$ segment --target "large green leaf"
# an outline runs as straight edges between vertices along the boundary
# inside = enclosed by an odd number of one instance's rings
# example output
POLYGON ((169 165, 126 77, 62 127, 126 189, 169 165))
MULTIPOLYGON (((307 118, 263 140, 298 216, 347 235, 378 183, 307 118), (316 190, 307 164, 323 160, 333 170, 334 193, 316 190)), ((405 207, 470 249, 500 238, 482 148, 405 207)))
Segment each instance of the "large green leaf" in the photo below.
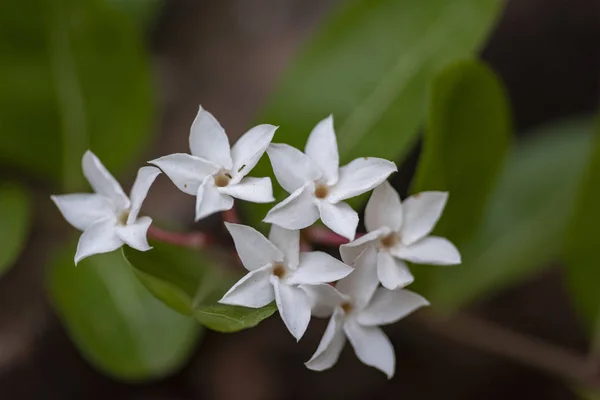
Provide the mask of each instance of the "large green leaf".
MULTIPOLYGON (((496 0, 351 0, 334 9, 329 17, 284 75, 281 84, 270 99, 259 121, 281 126, 274 139, 303 149, 309 133, 316 123, 331 113, 335 119, 341 162, 346 163, 359 156, 375 156, 396 160, 406 153, 413 141, 426 109, 427 86, 434 73, 451 60, 468 55, 479 47, 494 23, 504 2, 496 0)), ((253 220, 260 221, 270 206, 251 206, 253 220)), ((263 176, 270 172, 268 161, 263 159, 253 174, 263 176)), ((276 188, 275 193, 278 199, 283 198, 283 192, 276 188)))
POLYGON ((188 315, 193 315, 203 325, 213 330, 223 332, 234 332, 255 326, 276 311, 276 307, 272 304, 262 308, 258 309, 225 305, 216 303, 235 281, 235 275, 222 266, 215 263, 207 252, 201 252, 162 243, 153 243, 154 249, 148 252, 140 252, 124 247, 123 254, 129 262, 140 280, 153 295, 178 312, 188 315))
POLYGON ((109 375, 125 380, 145 380, 170 374, 184 363, 190 354, 198 338, 200 326, 192 319, 176 313, 154 298, 136 278, 132 270, 118 251, 102 255, 97 255, 85 260, 75 267, 73 261, 74 248, 70 247, 57 258, 50 272, 49 289, 55 308, 65 325, 70 336, 85 357, 95 366, 109 375))
POLYGON ((431 299, 434 306, 440 309, 452 310, 478 297, 507 286, 531 275, 561 254, 563 236, 574 202, 573 193, 577 186, 590 153, 592 125, 590 121, 582 119, 559 123, 541 129, 519 144, 508 157, 484 214, 481 224, 471 239, 460 248, 464 264, 445 268, 435 268, 435 284, 427 294, 431 299))
POLYGON ((22 188, 14 184, 8 184, 4 183, 0 188, 0 277, 10 268, 18 256, 23 246, 30 228, 31 216, 31 202, 28 193, 22 188))
POLYGON ((81 181, 80 160, 85 150, 91 148, 111 170, 131 160, 149 129, 152 112, 152 100, 147 57, 135 23, 102 0, 35 0, 31 2, 6 1, 0 3, 0 139, 0 162, 16 166, 56 181, 62 178, 66 188, 78 187, 81 181))
POLYGON ((600 267, 598 261, 598 228, 600 224, 600 124, 597 125, 595 142, 593 146, 592 155, 579 188, 573 214, 567 231, 565 248, 566 274, 574 300, 589 327, 597 329, 600 316, 600 294, 597 283, 600 279, 600 267))

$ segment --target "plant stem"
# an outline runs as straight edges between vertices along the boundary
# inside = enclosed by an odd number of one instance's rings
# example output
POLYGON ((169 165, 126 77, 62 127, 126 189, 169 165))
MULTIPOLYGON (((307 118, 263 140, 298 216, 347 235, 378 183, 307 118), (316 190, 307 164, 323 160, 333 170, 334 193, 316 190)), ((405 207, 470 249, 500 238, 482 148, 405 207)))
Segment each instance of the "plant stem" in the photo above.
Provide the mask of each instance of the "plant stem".
MULTIPOLYGON (((329 246, 337 247, 341 245, 349 242, 349 240, 333 232, 326 228, 317 226, 313 226, 308 228, 307 228, 302 231, 303 236, 307 241, 311 243, 324 245, 329 246)), ((361 236, 357 233, 357 237, 361 236)))
POLYGON ((212 238, 207 234, 200 232, 183 233, 166 231, 153 225, 151 225, 148 230, 148 237, 161 242, 173 244, 178 246, 194 248, 202 248, 212 242, 212 238))

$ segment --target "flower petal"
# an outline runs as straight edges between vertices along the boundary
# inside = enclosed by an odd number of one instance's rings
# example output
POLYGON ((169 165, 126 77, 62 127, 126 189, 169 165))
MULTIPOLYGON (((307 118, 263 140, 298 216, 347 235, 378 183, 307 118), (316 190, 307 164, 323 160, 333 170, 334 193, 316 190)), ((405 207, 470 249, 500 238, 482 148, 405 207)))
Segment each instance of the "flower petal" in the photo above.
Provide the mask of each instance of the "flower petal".
POLYGON ((263 124, 252 128, 242 135, 233 146, 231 151, 231 155, 233 163, 233 168, 232 172, 234 180, 238 180, 247 175, 256 165, 266 150, 272 140, 277 127, 269 124, 263 124))
POLYGON ((379 251, 377 259, 377 273, 380 281, 384 287, 390 290, 394 290, 405 287, 415 280, 407 266, 403 261, 393 258, 391 254, 386 251, 379 251))
POLYGON ((395 257, 412 262, 420 264, 439 265, 455 265, 461 263, 461 257, 459 252, 453 244, 445 238, 434 236, 429 236, 409 246, 400 246, 392 248, 391 252, 395 257))
POLYGON ((323 252, 316 251, 312 252, 300 253, 300 262, 298 267, 286 281, 289 284, 316 284, 334 282, 347 276, 353 271, 353 268, 336 259, 330 255, 323 252))
POLYGON ((50 197, 58 208, 67 222, 77 229, 82 231, 86 229, 91 225, 96 222, 114 215, 115 211, 110 201, 107 197, 97 194, 78 194, 56 195, 50 197))
POLYGON ((156 178, 161 172, 157 167, 146 166, 139 169, 136 179, 132 187, 130 195, 131 204, 127 224, 131 224, 135 222, 138 216, 143 202, 146 197, 151 185, 152 185, 156 178))
POLYGON ((351 241, 354 239, 359 219, 358 215, 346 202, 340 202, 336 204, 333 204, 327 201, 322 201, 318 203, 319 207, 320 216, 324 224, 333 231, 351 241))
POLYGON ((390 380, 393 376, 395 371, 395 354, 394 349, 389 339, 381 329, 377 327, 365 327, 360 325, 355 321, 349 318, 344 325, 344 330, 359 360, 365 364, 376 368, 385 373, 390 380))
POLYGON ((74 260, 76 265, 82 260, 92 255, 110 252, 115 250, 122 246, 123 244, 122 240, 117 236, 115 227, 116 221, 114 218, 106 218, 91 225, 84 231, 79 240, 76 253, 74 260))
POLYGON ((374 231, 383 227, 387 227, 393 231, 397 231, 402 227, 403 213, 402 206, 400 198, 398 194, 394 189, 389 182, 385 181, 375 188, 367 204, 365 211, 365 226, 368 232, 374 231))
POLYGON ((374 326, 389 324, 393 323, 405 317, 421 307, 429 305, 429 302, 421 296, 413 292, 406 290, 402 290, 391 291, 380 287, 376 292, 368 306, 359 312, 356 318, 361 325, 374 326))
POLYGON ((168 155, 148 162, 159 167, 171 180, 179 189, 185 193, 192 195, 196 195, 201 184, 206 177, 215 173, 219 170, 218 166, 207 160, 187 154, 179 153, 168 155))
POLYGON ((374 188, 386 180, 391 173, 397 171, 397 167, 393 162, 379 158, 369 157, 355 159, 345 166, 341 167, 339 171, 339 179, 336 185, 332 187, 329 198, 333 203, 343 200, 362 194, 374 188))
POLYGON ((354 271, 345 278, 336 283, 336 289, 341 293, 348 296, 352 299, 355 306, 360 309, 368 304, 379 284, 376 267, 377 257, 377 251, 373 246, 369 246, 359 255, 354 264, 354 271))
POLYGON ((319 211, 315 203, 312 195, 307 187, 301 187, 294 192, 284 200, 272 208, 267 214, 263 221, 267 223, 275 224, 287 229, 302 229, 311 225, 319 219, 319 211))
POLYGON ((342 294, 334 287, 328 284, 320 284, 316 285, 300 285, 299 287, 306 292, 311 304, 311 314, 317 317, 322 318, 331 316, 335 309, 345 302, 350 300, 348 297, 342 294))
POLYGON ((401 231, 402 242, 406 245, 410 245, 429 234, 433 229, 442 213, 448 198, 448 193, 444 192, 429 191, 416 194, 405 199, 403 206, 404 221, 401 231))
POLYGON ((268 265, 250 272, 240 279, 218 302, 224 304, 241 306, 253 308, 259 308, 267 305, 273 301, 275 296, 273 288, 269 280, 272 272, 271 267, 268 265))
POLYGON ((284 255, 279 249, 259 232, 253 228, 249 226, 234 223, 224 222, 226 227, 233 239, 236 250, 241 261, 245 268, 250 271, 256 270, 268 264, 283 261, 284 255))
POLYGON ((128 208, 130 203, 121 186, 105 167, 95 154, 88 150, 84 155, 82 161, 82 166, 84 175, 95 192, 112 200, 114 204, 120 211, 128 208))
POLYGON ((355 240, 346 244, 342 244, 339 248, 342 260, 348 265, 352 265, 355 261, 358 256, 362 253, 367 246, 375 246, 379 238, 384 236, 390 232, 386 229, 380 229, 382 230, 373 231, 361 236, 355 240))
POLYGON ((321 371, 331 368, 337 361, 346 342, 346 339, 343 328, 343 311, 338 308, 331 318, 329 322, 319 345, 316 351, 309 361, 305 363, 306 367, 312 370, 321 371))
POLYGON ((299 261, 300 230, 289 230, 276 225, 272 225, 269 235, 269 241, 275 245, 284 255, 284 260, 288 268, 294 270, 298 267, 299 261))
POLYGON ((306 155, 299 150, 286 144, 271 143, 267 150, 267 153, 271 162, 274 174, 281 187, 289 193, 292 193, 309 182, 315 181, 321 177, 321 172, 312 160, 306 155))
POLYGON ((148 243, 147 238, 147 231, 152 222, 150 217, 145 216, 137 219, 134 223, 125 225, 116 225, 116 233, 119 238, 129 246, 140 251, 146 251, 152 248, 148 243))
POLYGON ((273 192, 270 178, 266 177, 261 178, 249 177, 244 177, 239 183, 217 188, 220 193, 225 194, 240 199, 256 203, 266 203, 274 201, 273 192))
POLYGON ((222 211, 231 209, 233 207, 234 201, 231 196, 220 193, 214 183, 214 180, 212 176, 207 176, 199 188, 196 196, 196 211, 195 222, 215 213, 222 211))
POLYGON ((333 118, 331 115, 318 123, 314 128, 310 134, 305 149, 306 155, 312 159, 321 170, 322 176, 328 185, 334 185, 338 180, 339 158, 337 141, 333 125, 333 118))
POLYGON ((212 162, 223 168, 230 170, 232 166, 229 141, 227 136, 223 128, 212 114, 200 107, 191 127, 189 139, 190 150, 192 155, 203 158, 212 162))
POLYGON ((270 280, 274 290, 276 303, 281 317, 284 323, 292 335, 299 341, 305 332, 310 321, 311 313, 311 305, 307 295, 303 290, 295 286, 287 285, 275 276, 271 275, 270 280))

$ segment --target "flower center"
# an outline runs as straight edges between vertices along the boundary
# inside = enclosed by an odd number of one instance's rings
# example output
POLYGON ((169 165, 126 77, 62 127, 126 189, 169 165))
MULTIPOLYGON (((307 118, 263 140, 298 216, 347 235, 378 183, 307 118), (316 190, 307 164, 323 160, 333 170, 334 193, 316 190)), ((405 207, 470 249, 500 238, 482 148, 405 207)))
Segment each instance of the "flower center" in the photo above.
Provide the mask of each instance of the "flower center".
POLYGON ((284 265, 280 263, 276 263, 273 267, 272 274, 280 279, 282 279, 286 274, 286 269, 284 265))
POLYGON ((396 244, 400 242, 400 236, 396 233, 393 232, 380 239, 380 240, 379 244, 381 248, 388 249, 395 246, 396 244))
POLYGON ((125 210, 121 212, 118 217, 118 222, 119 224, 124 226, 127 225, 127 220, 129 216, 129 210, 125 210))
POLYGON ((353 308, 353 305, 349 302, 346 302, 342 303, 341 307, 343 310, 345 314, 347 314, 351 312, 353 308))
POLYGON ((326 185, 322 183, 317 183, 315 187, 315 189, 314 194, 316 198, 323 199, 327 197, 329 193, 329 187, 326 185))
POLYGON ((214 181, 216 186, 219 187, 223 187, 227 186, 232 178, 231 174, 228 172, 223 170, 214 175, 214 181))

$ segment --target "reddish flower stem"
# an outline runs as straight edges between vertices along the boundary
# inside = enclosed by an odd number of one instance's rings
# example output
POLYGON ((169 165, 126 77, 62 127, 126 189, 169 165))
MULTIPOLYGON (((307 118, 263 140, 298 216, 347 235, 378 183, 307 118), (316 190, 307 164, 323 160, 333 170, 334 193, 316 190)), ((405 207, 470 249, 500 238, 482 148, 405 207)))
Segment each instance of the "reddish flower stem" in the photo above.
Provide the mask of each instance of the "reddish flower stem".
MULTIPOLYGON (((311 226, 313 227, 306 228, 303 232, 303 237, 308 241, 314 244, 319 244, 329 246, 337 247, 341 245, 349 242, 349 240, 333 232, 326 228, 318 226, 311 226)), ((355 235, 357 238, 363 235, 359 233, 355 235)))
POLYGON ((223 221, 237 224, 241 223, 239 216, 235 207, 234 207, 229 210, 222 211, 222 215, 223 221))
POLYGON ((153 225, 151 225, 148 230, 148 237, 157 241, 158 241, 184 247, 197 248, 202 248, 204 247, 213 241, 211 237, 205 233, 199 232, 182 233, 166 231, 153 225))

